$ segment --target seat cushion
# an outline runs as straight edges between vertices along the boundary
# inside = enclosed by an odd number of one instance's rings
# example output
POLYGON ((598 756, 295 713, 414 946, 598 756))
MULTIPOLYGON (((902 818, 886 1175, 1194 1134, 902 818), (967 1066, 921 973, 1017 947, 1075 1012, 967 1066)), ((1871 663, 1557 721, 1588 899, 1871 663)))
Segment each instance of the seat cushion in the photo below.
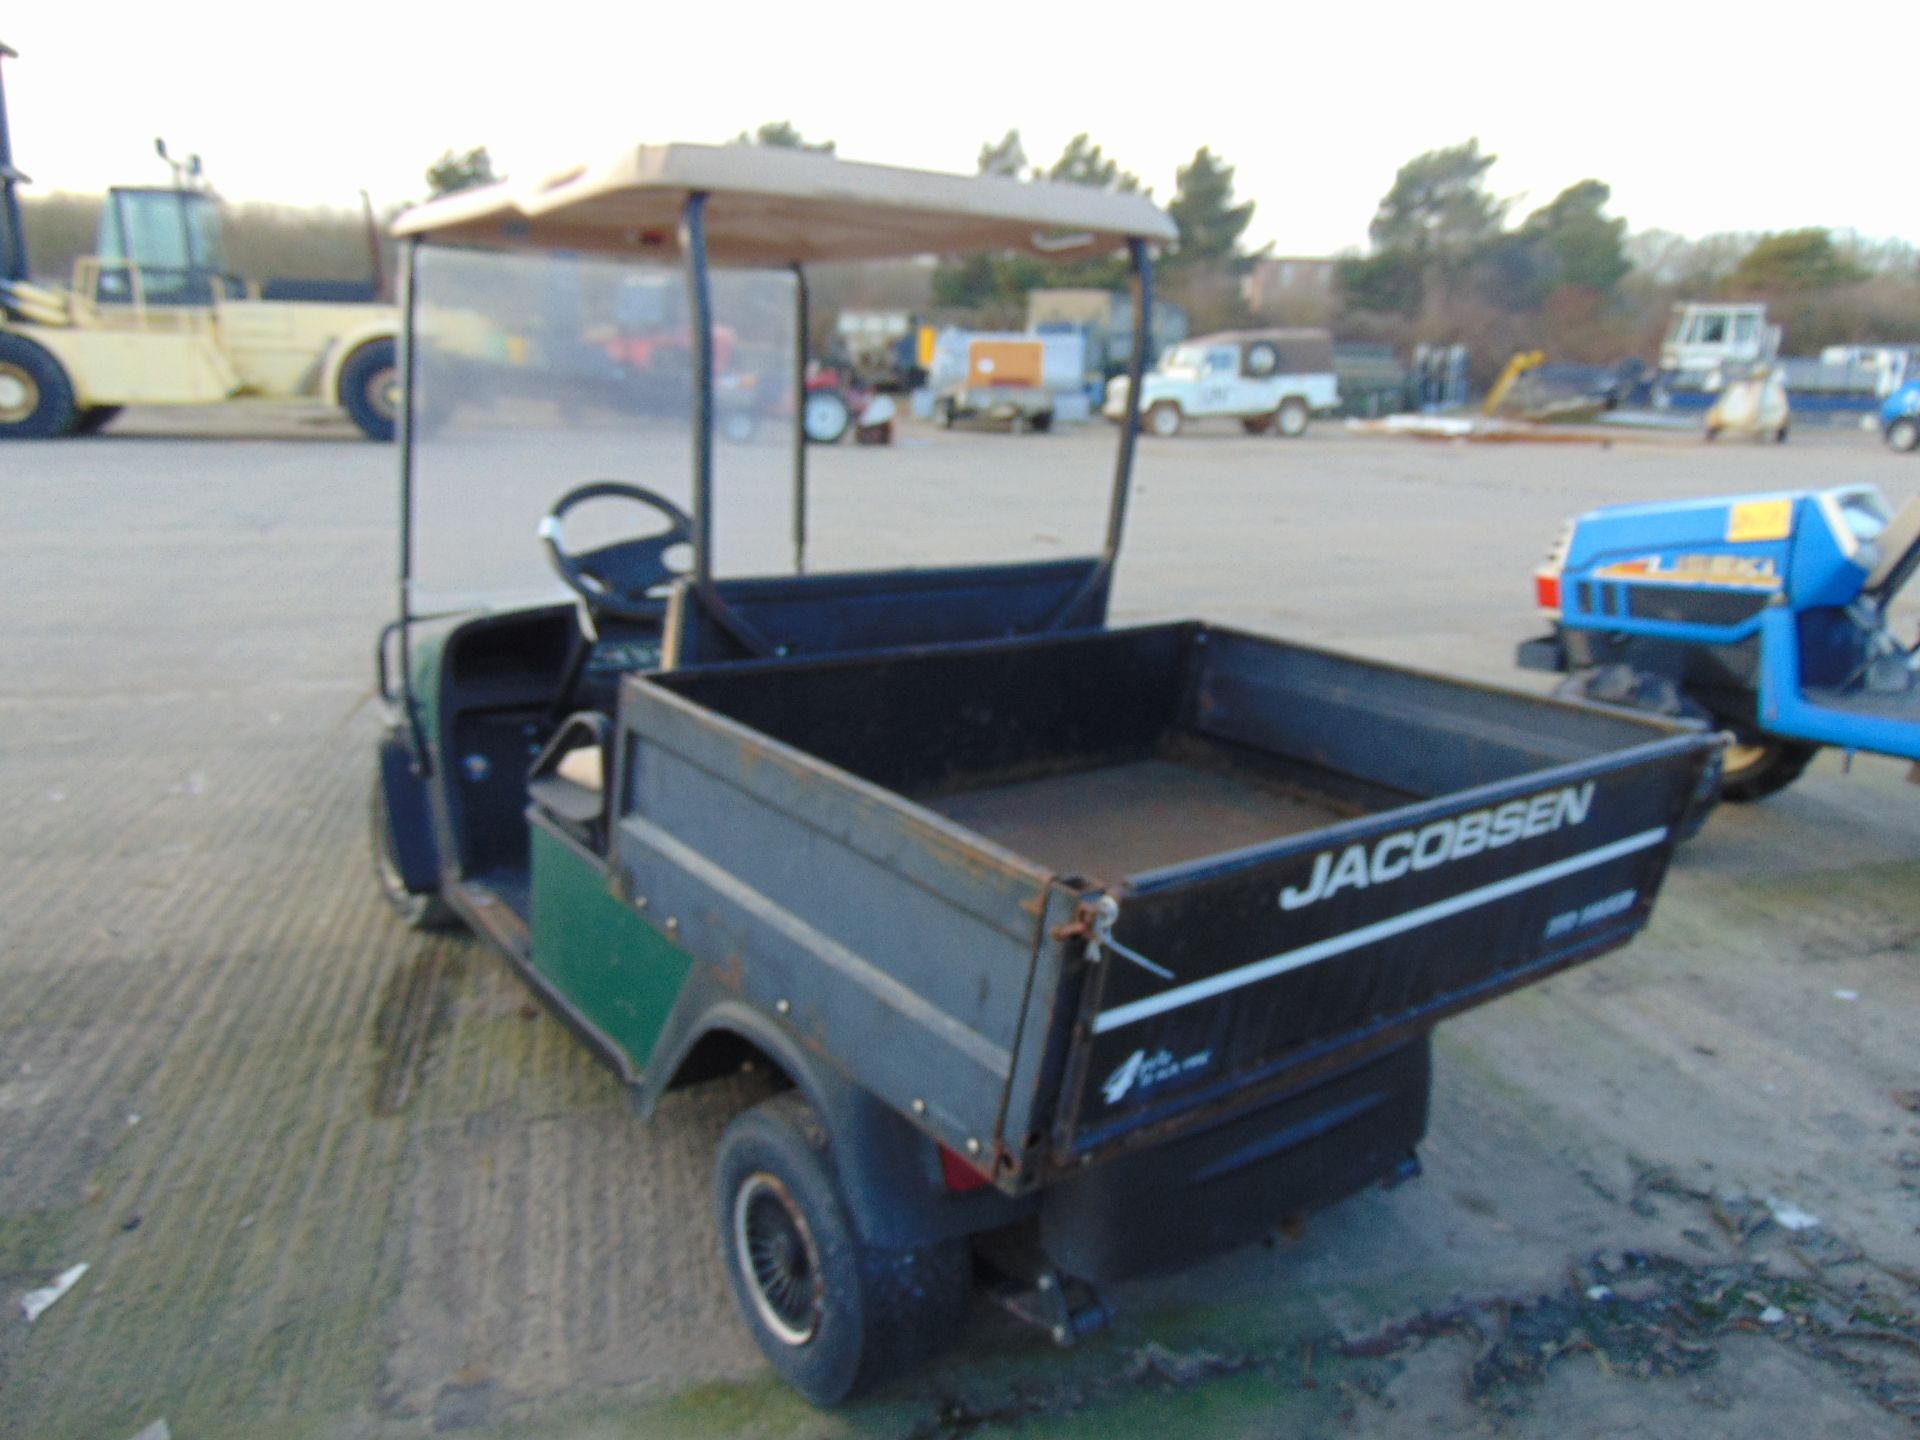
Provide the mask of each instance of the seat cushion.
POLYGON ((559 761, 554 772, 561 778, 595 792, 604 791, 604 752, 600 745, 587 745, 568 751, 559 761))

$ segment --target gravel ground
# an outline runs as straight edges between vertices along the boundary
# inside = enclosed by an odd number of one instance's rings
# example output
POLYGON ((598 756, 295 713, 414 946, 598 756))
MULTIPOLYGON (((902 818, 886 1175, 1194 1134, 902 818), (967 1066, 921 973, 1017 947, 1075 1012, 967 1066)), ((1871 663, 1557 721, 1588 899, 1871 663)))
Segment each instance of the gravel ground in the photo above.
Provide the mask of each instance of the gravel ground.
MULTIPOLYGON (((1920 1009, 1920 795, 1892 762, 1824 756, 1793 790, 1758 807, 1723 809, 1678 861, 1652 928, 1635 947, 1444 1026, 1424 1178, 1318 1216, 1302 1237, 1118 1292, 1115 1330, 1063 1355, 981 1308, 942 1364, 843 1416, 817 1417, 770 1381, 732 1312, 706 1211, 709 1152, 737 1096, 725 1086, 683 1094, 642 1127, 613 1083, 477 941, 407 933, 376 899, 364 854, 374 635, 392 608, 393 454, 332 423, 261 409, 181 415, 131 412, 99 439, 8 447, 0 468, 0 1170, 0 1436, 117 1438, 165 1417, 175 1436, 658 1435, 1083 1435, 1180 1424, 1224 1435, 1902 1435, 1920 1414, 1920 1085, 1911 1038, 1920 1009), (83 1261, 86 1275, 31 1325, 16 1300, 83 1261)), ((1565 515, 1600 502, 1867 480, 1904 499, 1920 468, 1855 432, 1797 432, 1789 446, 1478 446, 1359 440, 1324 426, 1299 443, 1202 433, 1146 445, 1115 618, 1191 615, 1519 686, 1511 646, 1536 630, 1526 575, 1565 515)), ((1041 438, 913 428, 891 450, 840 448, 815 457, 819 565, 1079 553, 1098 535, 1113 439, 1105 427, 1041 438)), ((737 569, 778 563, 787 521, 777 485, 748 475, 723 519, 737 569)))

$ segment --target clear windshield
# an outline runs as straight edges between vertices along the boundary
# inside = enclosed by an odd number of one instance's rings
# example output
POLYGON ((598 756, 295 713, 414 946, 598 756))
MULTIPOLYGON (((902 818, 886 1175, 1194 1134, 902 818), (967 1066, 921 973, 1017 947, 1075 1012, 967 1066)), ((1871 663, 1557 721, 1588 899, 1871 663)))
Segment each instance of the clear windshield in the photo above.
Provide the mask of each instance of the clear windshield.
MULTIPOLYGON (((538 603, 571 595, 554 575, 538 537, 539 521, 562 494, 591 480, 616 479, 656 491, 690 509, 692 364, 684 280, 679 266, 592 259, 557 253, 519 254, 421 247, 415 282, 415 441, 410 518, 409 613, 416 616, 538 603)), ((782 272, 715 272, 715 572, 764 573, 790 567, 795 280, 782 272)), ((576 551, 659 528, 633 508, 601 501, 568 517, 565 542, 576 551)))
POLYGON ((1197 374, 1202 366, 1205 353, 1202 349, 1188 345, 1177 345, 1164 352, 1157 367, 1162 373, 1183 372, 1197 374))

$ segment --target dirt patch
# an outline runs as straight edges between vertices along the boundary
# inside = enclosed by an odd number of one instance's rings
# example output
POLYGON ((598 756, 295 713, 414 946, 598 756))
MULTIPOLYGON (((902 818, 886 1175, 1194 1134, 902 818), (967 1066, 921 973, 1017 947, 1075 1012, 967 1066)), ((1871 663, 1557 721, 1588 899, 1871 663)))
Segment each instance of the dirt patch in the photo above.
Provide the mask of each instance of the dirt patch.
POLYGON ((1765 1337, 1844 1377, 1862 1395, 1901 1420, 1920 1423, 1920 1291, 1904 1273, 1890 1272, 1820 1224, 1762 1199, 1691 1189, 1658 1170, 1642 1175, 1635 1199, 1655 1194, 1699 1205, 1735 1252, 1719 1263, 1634 1251, 1594 1256, 1574 1268, 1564 1288, 1526 1300, 1481 1299, 1411 1317, 1366 1336, 1334 1340, 1336 1351, 1349 1358, 1380 1360, 1399 1357, 1444 1337, 1466 1337, 1478 1346, 1464 1384, 1473 1404, 1504 1417, 1525 1415, 1554 1369, 1577 1357, 1588 1357, 1607 1378, 1643 1380, 1696 1376, 1719 1365, 1731 1337, 1765 1337))

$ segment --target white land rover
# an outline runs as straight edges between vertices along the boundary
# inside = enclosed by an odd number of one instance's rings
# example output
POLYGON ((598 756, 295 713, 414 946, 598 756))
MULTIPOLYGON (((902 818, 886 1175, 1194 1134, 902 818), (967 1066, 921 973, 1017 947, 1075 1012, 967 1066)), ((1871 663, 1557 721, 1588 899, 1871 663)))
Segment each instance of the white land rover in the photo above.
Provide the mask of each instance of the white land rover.
MULTIPOLYGON (((1169 349, 1144 377, 1140 408, 1143 427, 1150 434, 1167 437, 1177 434, 1185 421, 1209 418, 1237 418, 1250 435, 1272 431, 1289 438, 1303 434, 1312 414, 1330 412, 1340 404, 1330 334, 1321 329, 1275 329, 1219 333, 1195 338, 1169 349)), ((1124 376, 1109 383, 1103 413, 1116 422, 1125 416, 1128 381, 1124 376)))

